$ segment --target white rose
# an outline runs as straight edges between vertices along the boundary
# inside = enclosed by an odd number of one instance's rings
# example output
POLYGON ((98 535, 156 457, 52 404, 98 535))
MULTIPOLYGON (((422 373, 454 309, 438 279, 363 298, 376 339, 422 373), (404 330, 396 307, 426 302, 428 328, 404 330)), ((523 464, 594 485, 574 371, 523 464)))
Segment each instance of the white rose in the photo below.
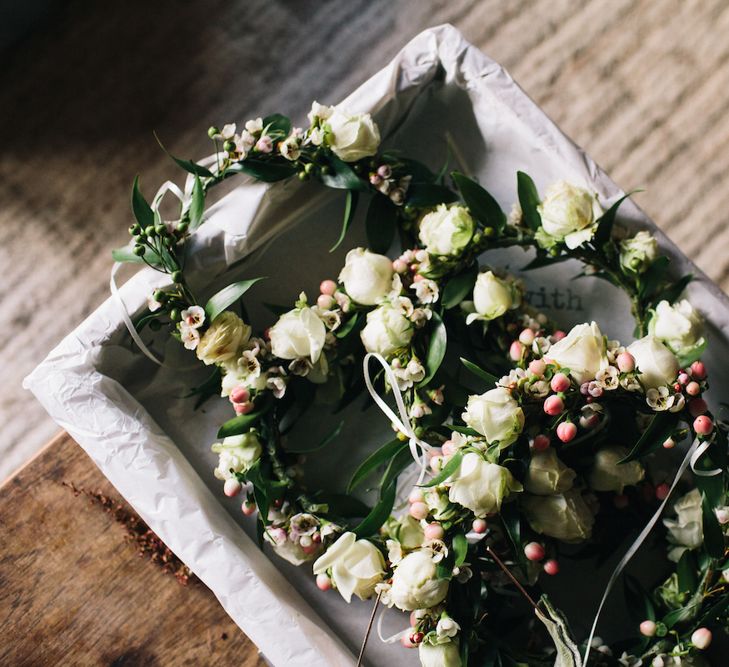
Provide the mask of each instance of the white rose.
POLYGON ((271 347, 273 355, 283 359, 290 359, 309 358, 313 365, 319 361, 324 346, 326 335, 326 326, 311 307, 305 307, 292 310, 282 315, 277 322, 270 330, 271 347))
POLYGON ((262 447, 255 431, 250 431, 244 434, 226 437, 220 442, 212 445, 212 451, 219 454, 218 466, 214 469, 215 477, 222 480, 235 478, 235 473, 246 473, 259 459, 262 452, 262 447))
POLYGON ((523 410, 505 387, 496 387, 483 394, 469 396, 466 410, 462 416, 467 425, 485 437, 490 444, 498 441, 500 448, 505 448, 515 441, 523 428, 525 420, 523 410))
POLYGON ((385 570, 385 563, 381 552, 369 540, 358 540, 353 532, 346 532, 341 535, 313 565, 313 574, 322 574, 330 570, 332 583, 344 599, 349 603, 353 594, 362 599, 367 599, 373 594, 376 584, 382 581, 385 570))
POLYGON ((698 489, 694 489, 676 501, 673 508, 676 513, 676 519, 664 519, 663 522, 668 530, 668 540, 675 545, 669 552, 669 559, 677 562, 685 550, 699 548, 703 543, 703 518, 701 493, 698 489))
POLYGON ((561 495, 545 496, 525 496, 522 503, 529 525, 537 532, 567 542, 579 542, 590 538, 594 521, 594 516, 579 491, 572 489, 561 495))
POLYGON ((555 240, 564 242, 568 248, 573 249, 592 239, 597 227, 597 220, 603 212, 595 195, 585 189, 560 180, 549 187, 545 198, 538 207, 544 232, 555 240))
POLYGON ((625 270, 637 273, 643 273, 656 258, 658 253, 658 246, 655 237, 646 231, 639 231, 634 237, 625 239, 620 244, 620 263, 625 270))
POLYGON ((448 642, 440 644, 434 644, 423 642, 419 645, 419 657, 422 667, 461 667, 462 663, 460 657, 459 641, 452 640, 448 642))
POLYGON ((514 478, 508 469, 493 463, 484 460, 480 454, 473 452, 468 452, 464 456, 458 469, 450 479, 449 500, 471 510, 478 517, 484 517, 499 511, 504 499, 514 492, 520 492, 522 488, 521 484, 514 478))
POLYGON ((612 491, 621 494, 625 486, 635 485, 645 477, 645 470, 638 460, 620 464, 619 462, 629 454, 629 449, 618 446, 609 446, 598 451, 595 456, 592 468, 589 475, 589 484, 592 489, 605 492, 612 491))
POLYGON ((547 354, 549 358, 561 366, 570 369, 570 374, 579 384, 594 379, 598 372, 609 365, 606 352, 606 345, 604 337, 596 323, 592 322, 591 324, 581 324, 574 327, 568 335, 551 346, 547 354))
POLYGON ((380 140, 379 130, 369 114, 349 114, 340 108, 336 108, 327 120, 331 134, 329 144, 333 152, 342 160, 346 162, 355 162, 365 157, 375 155, 379 146, 380 140))
POLYGON ((403 558, 394 569, 390 594, 391 601, 400 609, 406 611, 433 607, 443 601, 447 595, 449 584, 449 580, 438 578, 436 565, 429 550, 418 550, 412 552, 403 558))
POLYGON ((640 371, 638 378, 644 389, 655 388, 671 383, 676 379, 679 369, 679 364, 673 353, 659 340, 654 336, 648 335, 632 343, 627 349, 635 359, 636 369, 640 371))
POLYGON ((225 311, 216 317, 202 337, 197 347, 197 357, 207 365, 222 363, 236 357, 242 346, 248 342, 251 332, 251 327, 243 322, 238 316, 229 311, 225 311))
POLYGON ((363 305, 374 305, 389 293, 392 283, 393 273, 392 262, 388 257, 370 252, 362 248, 357 248, 348 252, 345 261, 345 265, 338 278, 344 285, 346 291, 353 301, 363 305))
POLYGON ((514 283, 497 277, 492 271, 479 274, 474 285, 473 296, 476 313, 468 316, 467 323, 479 319, 492 320, 502 316, 509 310, 518 306, 521 301, 521 296, 514 283))
POLYGON ((676 354, 685 354, 697 346, 703 344, 703 321, 698 311, 694 309, 690 303, 684 299, 672 305, 665 300, 659 302, 649 324, 649 332, 664 343, 676 354))
POLYGON ((445 204, 441 204, 433 211, 425 215, 420 222, 419 237, 428 253, 442 256, 459 255, 468 244, 473 235, 475 226, 473 219, 465 207, 458 205, 449 206, 445 204))
POLYGON ((386 302, 367 314, 367 322, 360 335, 363 345, 368 352, 378 353, 385 357, 392 355, 395 351, 408 345, 413 335, 413 325, 399 306, 386 302))
POLYGON ((562 462, 558 457, 554 448, 550 447, 545 450, 533 453, 529 465, 524 482, 525 491, 537 495, 547 495, 562 494, 572 488, 576 473, 562 462))

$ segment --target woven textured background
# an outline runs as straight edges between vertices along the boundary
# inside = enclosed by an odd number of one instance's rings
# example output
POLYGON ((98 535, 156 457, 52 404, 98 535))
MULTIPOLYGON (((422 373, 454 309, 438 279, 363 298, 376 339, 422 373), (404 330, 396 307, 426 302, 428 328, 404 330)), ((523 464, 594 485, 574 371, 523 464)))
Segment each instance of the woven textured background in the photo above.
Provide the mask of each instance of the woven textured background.
POLYGON ((334 103, 387 62, 409 38, 426 27, 450 21, 482 50, 504 65, 537 103, 625 189, 645 188, 637 202, 725 290, 729 285, 729 234, 724 211, 729 207, 726 172, 729 162, 729 4, 723 0, 433 0, 264 0, 191 2, 134 0, 114 3, 72 2, 4 56, 0 76, 0 268, 0 309, 9 325, 0 353, 4 379, 0 387, 0 480, 19 465, 58 429, 20 385, 23 376, 65 335, 108 295, 109 250, 125 242, 129 222, 128 193, 133 176, 140 171, 147 191, 178 174, 152 138, 155 129, 176 154, 190 156, 207 153, 206 127, 278 110, 302 121, 312 99, 334 103))

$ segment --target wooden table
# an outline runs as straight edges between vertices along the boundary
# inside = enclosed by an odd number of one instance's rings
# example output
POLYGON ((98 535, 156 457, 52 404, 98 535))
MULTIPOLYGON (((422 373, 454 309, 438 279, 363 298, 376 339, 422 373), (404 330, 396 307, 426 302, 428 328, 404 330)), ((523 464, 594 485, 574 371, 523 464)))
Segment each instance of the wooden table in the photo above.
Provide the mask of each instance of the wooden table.
POLYGON ((0 665, 16 667, 54 665, 162 666, 167 665, 232 665, 250 667, 265 665, 253 644, 226 614, 210 590, 193 577, 186 586, 147 556, 139 557, 139 541, 131 538, 122 517, 135 524, 139 533, 141 523, 81 448, 65 432, 60 434, 0 488, 0 665), (87 491, 74 493, 73 487, 87 491), (99 498, 112 508, 108 511, 99 498))

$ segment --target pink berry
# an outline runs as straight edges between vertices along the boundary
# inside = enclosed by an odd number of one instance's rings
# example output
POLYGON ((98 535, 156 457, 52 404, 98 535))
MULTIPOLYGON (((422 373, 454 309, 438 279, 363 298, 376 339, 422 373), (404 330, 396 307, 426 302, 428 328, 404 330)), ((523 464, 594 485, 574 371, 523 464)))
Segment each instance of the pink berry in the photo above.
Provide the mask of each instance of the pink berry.
POLYGON ((228 497, 233 497, 241 491, 242 487, 241 483, 235 478, 232 478, 225 481, 224 486, 224 494, 228 497))
POLYGON ((410 516, 418 520, 421 520, 426 518, 429 512, 428 507, 424 502, 415 502, 410 505, 409 512, 410 516))
POLYGON ((663 448, 667 449, 671 449, 676 446, 675 445, 675 441, 672 439, 674 438, 669 437, 662 444, 663 448))
POLYGON ((548 575, 553 576, 559 573, 559 566, 558 561, 554 559, 550 559, 545 562, 543 568, 548 575))
POLYGON ((613 502, 614 506, 618 509, 624 509, 628 507, 629 503, 629 499, 627 495, 623 494, 618 494, 613 497, 613 502))
POLYGON ((336 282, 330 279, 322 281, 320 285, 320 293, 326 295, 333 296, 337 288, 336 282))
POLYGON ((244 403, 248 401, 250 397, 250 392, 244 387, 235 387, 232 391, 230 395, 230 400, 234 403, 244 403))
POLYGON ((651 620, 645 620, 639 625, 640 632, 643 636, 647 637, 651 637, 655 636, 657 629, 656 623, 651 620))
POLYGON ((535 339, 535 335, 533 330, 529 328, 525 328, 519 335, 519 341, 523 344, 527 346, 531 345, 535 339))
POLYGON ((316 532, 312 534, 311 538, 313 542, 317 544, 321 543, 321 534, 318 532, 316 532))
POLYGON ((548 435, 542 434, 538 434, 533 441, 532 446, 535 451, 543 451, 548 448, 550 444, 550 439, 548 435))
POLYGON ((544 405, 544 412, 551 416, 556 416, 562 413, 564 409, 564 403, 561 397, 555 395, 551 395, 545 400, 544 405))
POLYGON ((552 379, 550 385, 553 391, 558 392, 564 392, 568 390, 570 386, 570 381, 568 377, 563 373, 556 373, 552 379))
POLYGON ((524 546, 524 552, 527 559, 531 561, 541 561, 545 556, 545 551, 544 546, 537 542, 531 542, 524 546))
POLYGON ((690 376, 684 372, 681 372, 678 377, 678 381, 681 385, 685 385, 684 386, 688 384, 690 380, 690 376))
POLYGON ((686 387, 686 393, 691 396, 696 396, 700 394, 701 388, 699 384, 695 381, 691 381, 686 387))
POLYGON ((408 269, 407 263, 403 260, 399 258, 393 261, 393 269, 396 273, 400 274, 405 273, 408 269))
POLYGON ((384 179, 389 179, 392 174, 392 170, 390 166, 385 164, 379 166, 377 170, 377 174, 384 179))
POLYGON ((706 368, 703 362, 699 361, 696 361, 692 363, 690 368, 692 376, 700 380, 705 378, 707 374, 706 368))
POLYGON ((417 631, 419 632, 415 632, 410 635, 410 641, 414 644, 419 644, 423 641, 424 637, 424 633, 417 631))
POLYGON ((617 364, 620 371, 625 373, 632 372, 635 368, 635 359, 630 352, 625 351, 618 355, 617 360, 617 364))
POLYGON ((713 637, 711 631, 705 627, 701 627, 694 631, 691 637, 691 641, 695 647, 701 650, 707 649, 711 644, 713 637))
POLYGON ((472 524, 472 531, 478 534, 482 534, 486 532, 487 528, 487 522, 483 519, 478 518, 474 520, 472 524))
POLYGON ((401 636, 400 641, 401 645, 405 648, 410 649, 416 648, 416 644, 412 643, 411 638, 412 632, 408 631, 407 633, 401 636))
POLYGON ((668 495, 670 490, 670 486, 666 483, 662 483, 657 485, 655 489, 655 494, 656 498, 660 501, 664 500, 668 495))
POLYGON ((701 398, 694 398, 689 401, 688 406, 691 416, 696 417, 703 414, 708 410, 708 406, 705 400, 701 398))
POLYGON ((518 340, 514 340, 511 344, 509 352, 510 358, 514 361, 520 361, 524 350, 524 346, 518 340))
POLYGON ((333 296, 326 294, 320 294, 317 299, 317 306, 324 310, 330 310, 335 303, 335 300, 333 296))
POLYGON ((426 540, 439 540, 443 538, 444 534, 444 529, 440 524, 436 523, 431 523, 426 525, 424 531, 424 535, 426 540))
POLYGON ((415 503, 422 502, 424 498, 423 491, 418 487, 412 489, 408 497, 408 502, 412 504, 415 503))
POLYGON ((569 442, 574 439, 577 434, 577 428, 575 424, 571 422, 563 422, 558 425, 557 430, 557 435, 559 439, 563 442, 569 442))
POLYGON ((567 333, 561 330, 558 330, 553 333, 552 338, 555 342, 561 340, 566 337, 567 333))
POLYGON ((316 576, 316 584, 319 589, 323 591, 329 591, 332 587, 332 583, 330 577, 324 573, 322 573, 316 576))
POLYGON ((241 506, 242 512, 245 516, 249 516, 253 514, 256 510, 256 504, 249 501, 245 501, 241 506))
POLYGON ((713 422, 709 417, 705 415, 701 415, 694 420, 693 427, 697 434, 702 435, 708 435, 712 432, 713 428, 713 422))
POLYGON ((452 456, 456 452, 456 447, 452 440, 448 440, 443 443, 441 450, 442 449, 443 456, 448 457, 452 456))
POLYGON ((536 359, 531 361, 528 367, 530 373, 538 377, 542 377, 546 369, 546 364, 543 359, 536 359))

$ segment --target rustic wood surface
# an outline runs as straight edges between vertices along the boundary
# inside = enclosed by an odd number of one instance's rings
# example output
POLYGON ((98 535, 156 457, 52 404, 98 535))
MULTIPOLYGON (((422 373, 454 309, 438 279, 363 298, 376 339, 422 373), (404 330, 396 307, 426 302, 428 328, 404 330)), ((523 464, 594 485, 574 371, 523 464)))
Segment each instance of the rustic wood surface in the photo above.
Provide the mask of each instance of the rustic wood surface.
POLYGON ((63 482, 117 499, 118 494, 83 451, 67 434, 61 434, 0 488, 0 630, 0 665, 22 667, 103 665, 117 667, 177 667, 181 665, 236 665, 240 667, 263 667, 255 647, 226 614, 210 590, 197 579, 185 586, 148 559, 139 557, 135 542, 128 539, 125 527, 110 516, 101 505, 82 494, 77 495, 63 482))

